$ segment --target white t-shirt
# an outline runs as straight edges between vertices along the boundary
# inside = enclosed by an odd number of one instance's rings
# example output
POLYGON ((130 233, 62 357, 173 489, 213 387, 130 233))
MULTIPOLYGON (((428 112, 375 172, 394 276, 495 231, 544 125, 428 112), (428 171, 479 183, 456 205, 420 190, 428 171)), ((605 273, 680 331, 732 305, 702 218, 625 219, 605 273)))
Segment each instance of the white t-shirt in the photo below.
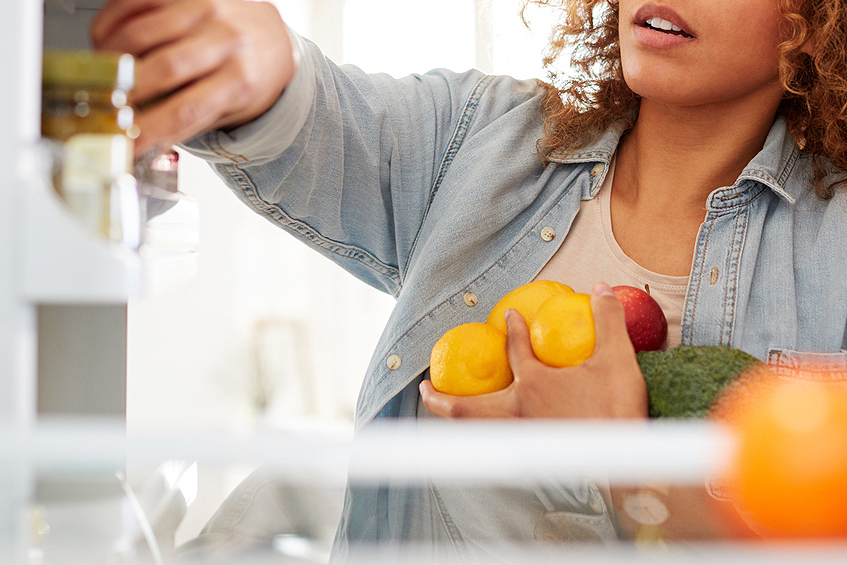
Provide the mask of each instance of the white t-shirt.
POLYGON ((573 288, 575 292, 589 293, 597 282, 606 282, 611 286, 626 285, 644 288, 648 285, 650 294, 660 305, 668 321, 668 337, 666 348, 679 345, 681 316, 689 277, 662 275, 643 268, 625 254, 615 239, 612 228, 610 203, 611 188, 615 169, 613 161, 597 196, 591 200, 583 202, 571 228, 561 246, 536 278, 561 282, 573 288))

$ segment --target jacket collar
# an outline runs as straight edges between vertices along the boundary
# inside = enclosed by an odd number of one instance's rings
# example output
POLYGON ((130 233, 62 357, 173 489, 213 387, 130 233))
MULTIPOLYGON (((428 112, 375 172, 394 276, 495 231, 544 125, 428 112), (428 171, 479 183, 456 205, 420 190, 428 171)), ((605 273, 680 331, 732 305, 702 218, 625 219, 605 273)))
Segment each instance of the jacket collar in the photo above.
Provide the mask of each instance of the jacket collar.
POLYGON ((571 150, 560 148, 554 150, 548 156, 548 160, 552 162, 564 164, 595 162, 609 163, 616 149, 625 129, 625 124, 622 122, 618 122, 603 132, 585 147, 571 150))
MULTIPOLYGON (((770 189, 779 196, 792 204, 808 189, 808 182, 804 175, 792 175, 800 156, 800 151, 795 140, 789 131, 785 118, 779 114, 775 120, 767 136, 762 149, 744 169, 732 187, 719 189, 714 192, 710 200, 719 194, 725 199, 726 191, 739 192, 749 184, 744 181, 753 181, 770 189)), ((591 163, 600 163, 604 165, 604 173, 598 180, 602 181, 625 129, 624 121, 615 124, 600 135, 587 146, 575 150, 555 149, 548 157, 549 161, 562 164, 591 163)), ((592 185, 591 198, 595 195, 602 182, 592 185)))
POLYGON ((739 186, 743 180, 751 180, 761 183, 793 205, 803 192, 809 190, 808 181, 805 174, 792 174, 797 166, 800 155, 800 150, 794 138, 789 131, 787 122, 783 116, 778 115, 766 139, 762 149, 750 162, 742 172, 734 186, 739 186))

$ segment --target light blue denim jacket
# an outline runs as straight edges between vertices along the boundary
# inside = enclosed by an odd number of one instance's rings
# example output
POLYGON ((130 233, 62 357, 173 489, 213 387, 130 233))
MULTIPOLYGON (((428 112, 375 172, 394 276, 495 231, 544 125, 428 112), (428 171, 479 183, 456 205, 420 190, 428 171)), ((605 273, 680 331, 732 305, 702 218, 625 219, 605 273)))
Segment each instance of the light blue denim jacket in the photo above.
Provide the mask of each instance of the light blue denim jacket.
MULTIPOLYGON (((496 301, 508 291, 534 278, 565 238, 582 202, 596 196, 622 132, 612 128, 580 151, 553 153, 544 167, 535 148, 543 130, 539 105, 544 91, 534 82, 470 72, 458 74, 443 70, 398 79, 333 65, 312 45, 297 38, 301 55, 296 76, 275 106, 265 116, 231 131, 216 131, 193 140, 188 147, 209 162, 248 206, 347 269, 365 282, 396 297, 397 303, 373 356, 357 403, 358 426, 380 417, 414 416, 418 398, 417 385, 427 369, 432 345, 449 328, 468 321, 483 321, 496 301), (546 227, 556 234, 550 242, 540 234, 546 227)), ((698 233, 681 326, 682 344, 725 344, 740 348, 789 372, 799 359, 814 354, 816 360, 839 366, 845 361, 845 326, 847 319, 847 197, 842 192, 825 202, 810 191, 811 159, 799 151, 782 118, 777 118, 762 148, 732 186, 716 188, 706 202, 707 215, 698 233)), ((342 553, 348 541, 394 540, 427 535, 410 531, 410 496, 386 492, 354 493, 347 500, 339 538, 342 553)))

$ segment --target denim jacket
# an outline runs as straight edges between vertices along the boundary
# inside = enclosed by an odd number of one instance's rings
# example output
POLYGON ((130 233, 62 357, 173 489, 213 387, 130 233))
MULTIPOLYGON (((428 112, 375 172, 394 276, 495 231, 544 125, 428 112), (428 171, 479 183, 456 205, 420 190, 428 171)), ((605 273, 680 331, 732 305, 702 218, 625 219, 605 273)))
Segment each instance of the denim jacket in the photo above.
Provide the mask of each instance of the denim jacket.
MULTIPOLYGON (((544 166, 535 146, 543 131, 540 104, 544 91, 537 83, 472 71, 459 74, 443 70, 397 79, 384 75, 368 75, 353 66, 336 67, 314 45, 296 38, 300 53, 297 74, 274 107, 259 119, 230 131, 216 131, 191 141, 189 149, 211 162, 219 174, 247 205, 371 285, 396 297, 397 303, 372 358, 357 404, 357 426, 382 417, 414 416, 418 401, 417 384, 428 369, 431 347, 446 330, 463 322, 483 321, 498 298, 536 276, 567 235, 581 202, 597 195, 622 132, 612 127, 583 150, 554 152, 544 166)), ((811 159, 799 150, 782 118, 777 117, 763 147, 731 186, 715 188, 706 201, 707 214, 698 232, 681 326, 681 344, 735 346, 789 373, 801 357, 839 366, 846 360, 847 297, 847 195, 841 193, 824 202, 810 189, 811 159)), ((348 496, 338 542, 409 538, 407 499, 384 493, 348 496)))

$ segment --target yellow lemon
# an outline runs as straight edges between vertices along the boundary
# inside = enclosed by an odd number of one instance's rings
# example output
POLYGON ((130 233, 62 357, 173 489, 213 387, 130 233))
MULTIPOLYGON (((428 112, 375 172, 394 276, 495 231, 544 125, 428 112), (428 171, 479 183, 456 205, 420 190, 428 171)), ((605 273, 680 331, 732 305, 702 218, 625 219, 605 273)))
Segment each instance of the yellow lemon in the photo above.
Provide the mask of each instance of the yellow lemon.
POLYGON ((445 333, 434 346, 431 355, 430 375, 433 386, 438 391, 457 396, 470 396, 494 392, 508 386, 513 379, 506 352, 506 335, 489 324, 475 322, 463 324, 453 328, 445 333))
POLYGON ((574 292, 571 288, 561 283, 547 280, 536 280, 518 287, 501 298, 491 311, 485 323, 493 325, 503 333, 507 333, 505 318, 505 311, 509 308, 513 308, 521 313, 529 326, 538 309, 546 300, 558 294, 574 292))
POLYGON ((548 299, 539 307, 529 327, 532 346, 537 358, 545 364, 555 367, 566 367, 578 365, 588 359, 593 354, 595 343, 595 333, 593 316, 590 304, 590 297, 587 293, 560 293, 548 299))

